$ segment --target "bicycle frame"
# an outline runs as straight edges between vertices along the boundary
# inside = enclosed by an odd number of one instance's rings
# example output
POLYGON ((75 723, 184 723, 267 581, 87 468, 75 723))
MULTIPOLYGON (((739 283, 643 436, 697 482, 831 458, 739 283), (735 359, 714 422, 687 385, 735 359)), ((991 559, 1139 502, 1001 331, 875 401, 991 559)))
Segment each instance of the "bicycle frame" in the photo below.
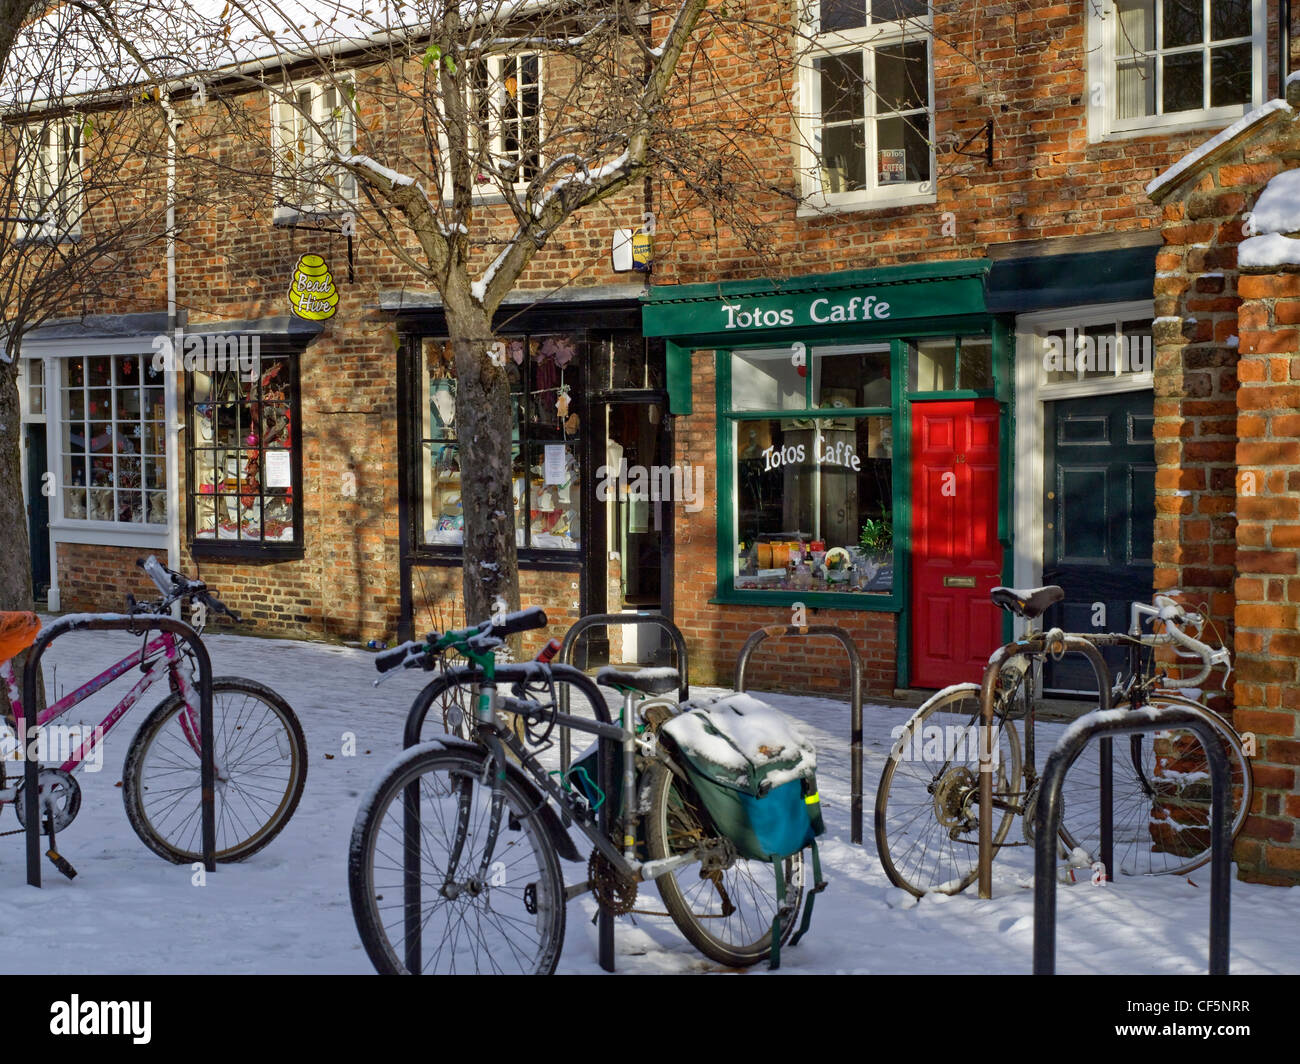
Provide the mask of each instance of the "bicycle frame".
MULTIPOLYGON (((94 729, 90 737, 82 742, 59 767, 63 771, 72 772, 93 754, 98 744, 164 673, 171 673, 190 710, 190 718, 185 721, 187 736, 197 752, 199 745, 195 716, 198 711, 193 687, 180 668, 183 658, 173 633, 163 632, 156 638, 125 657, 91 680, 46 708, 37 718, 38 729, 58 718, 149 658, 161 653, 162 657, 150 665, 142 677, 94 729)), ((12 660, 0 663, 0 677, 6 685, 16 725, 20 750, 27 756, 24 707, 12 660)))

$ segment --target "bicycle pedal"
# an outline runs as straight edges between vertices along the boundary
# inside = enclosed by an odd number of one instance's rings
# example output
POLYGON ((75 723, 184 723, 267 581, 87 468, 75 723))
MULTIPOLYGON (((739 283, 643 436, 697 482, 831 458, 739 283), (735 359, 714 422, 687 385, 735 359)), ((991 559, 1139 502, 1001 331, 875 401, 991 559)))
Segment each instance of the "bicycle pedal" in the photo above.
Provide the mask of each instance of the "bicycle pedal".
POLYGON ((78 874, 74 867, 62 856, 56 850, 52 849, 46 851, 46 855, 60 872, 70 880, 75 878, 78 874))

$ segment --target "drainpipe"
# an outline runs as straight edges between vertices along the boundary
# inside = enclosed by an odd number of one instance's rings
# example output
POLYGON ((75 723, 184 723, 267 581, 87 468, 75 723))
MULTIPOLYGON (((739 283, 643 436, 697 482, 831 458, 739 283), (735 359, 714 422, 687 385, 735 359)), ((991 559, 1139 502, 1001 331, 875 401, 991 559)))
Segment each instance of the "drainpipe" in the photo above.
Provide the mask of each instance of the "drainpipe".
POLYGON ((1278 68, 1279 72, 1279 83, 1278 98, 1286 99, 1286 83, 1289 73, 1290 34, 1291 20, 1291 5, 1290 0, 1280 0, 1279 11, 1279 42, 1278 46, 1279 54, 1278 68))
MULTIPOLYGON (((176 187, 176 156, 175 135, 181 124, 167 95, 162 102, 168 128, 167 144, 166 227, 167 333, 173 340, 176 357, 172 372, 167 373, 164 391, 167 432, 165 455, 167 489, 168 553, 168 568, 179 571, 181 567, 179 513, 179 456, 180 438, 179 393, 180 340, 177 307, 175 211, 176 187)), ((180 618, 180 606, 178 602, 173 607, 173 616, 180 618)))

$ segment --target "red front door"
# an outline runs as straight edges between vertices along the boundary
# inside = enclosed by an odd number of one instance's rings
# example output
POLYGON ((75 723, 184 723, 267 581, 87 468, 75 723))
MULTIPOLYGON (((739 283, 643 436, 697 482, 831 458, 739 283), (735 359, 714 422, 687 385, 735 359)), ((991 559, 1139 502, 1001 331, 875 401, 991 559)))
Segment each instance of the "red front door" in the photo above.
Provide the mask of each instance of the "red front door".
POLYGON ((989 600, 989 590, 1001 583, 1002 549, 997 538, 998 496, 998 405, 993 399, 912 403, 912 686, 936 688, 959 682, 979 682, 991 651, 1001 644, 1001 614, 989 600))

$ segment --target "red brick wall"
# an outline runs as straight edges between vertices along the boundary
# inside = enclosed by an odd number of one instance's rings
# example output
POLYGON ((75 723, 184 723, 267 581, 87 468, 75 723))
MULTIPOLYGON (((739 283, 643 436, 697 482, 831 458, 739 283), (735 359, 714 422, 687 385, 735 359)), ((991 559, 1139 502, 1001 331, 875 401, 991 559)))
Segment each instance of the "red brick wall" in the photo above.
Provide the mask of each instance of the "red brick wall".
POLYGON ((136 564, 137 559, 146 557, 150 552, 141 548, 111 547, 72 543, 57 544, 56 563, 59 575, 60 607, 63 612, 124 612, 127 604, 126 594, 134 594, 137 600, 144 601, 157 597, 157 588, 136 564))

